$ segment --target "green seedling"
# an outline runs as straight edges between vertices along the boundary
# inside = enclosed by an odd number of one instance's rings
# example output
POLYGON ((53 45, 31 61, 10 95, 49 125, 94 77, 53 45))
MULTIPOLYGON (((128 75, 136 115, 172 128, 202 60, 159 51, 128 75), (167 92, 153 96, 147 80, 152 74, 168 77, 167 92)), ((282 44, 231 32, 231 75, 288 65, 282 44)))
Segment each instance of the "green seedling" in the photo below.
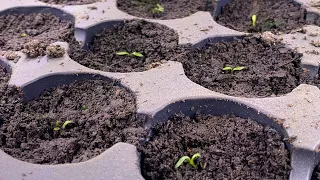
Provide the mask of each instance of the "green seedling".
POLYGON ((69 120, 67 120, 67 122, 66 120, 62 126, 63 129, 65 129, 68 124, 75 123, 73 121, 69 120))
POLYGON ((54 128, 54 131, 59 131, 60 129, 60 123, 61 122, 57 121, 54 128))
POLYGON ((256 26, 256 22, 257 16, 256 15, 252 15, 252 26, 256 27, 254 26, 256 26))
POLYGON ((130 53, 126 52, 116 52, 116 55, 120 55, 124 56, 125 55, 130 56, 143 57, 143 54, 142 54, 138 52, 134 52, 130 53))
POLYGON ((187 160, 187 161, 193 168, 197 168, 197 167, 194 161, 196 158, 201 157, 200 153, 198 153, 194 154, 191 158, 189 156, 185 156, 181 157, 177 163, 176 162, 175 169, 177 169, 179 167, 187 160))
POLYGON ((89 108, 85 105, 84 105, 80 108, 83 110, 87 110, 89 108))
POLYGON ((26 33, 23 33, 19 36, 24 37, 28 36, 27 35, 26 33))
POLYGON ((244 69, 246 67, 240 66, 233 68, 229 66, 227 66, 225 67, 221 70, 227 71, 231 71, 232 74, 234 71, 240 71, 244 69))
MULTIPOLYGON (((62 129, 65 129, 68 124, 75 123, 73 121, 69 120, 68 120, 64 122, 62 126, 62 129)), ((56 131, 60 131, 61 130, 60 126, 60 122, 58 121, 57 121, 53 130, 56 131)))
POLYGON ((158 13, 163 13, 164 11, 164 7, 159 4, 155 5, 158 7, 153 8, 152 11, 153 14, 158 13))

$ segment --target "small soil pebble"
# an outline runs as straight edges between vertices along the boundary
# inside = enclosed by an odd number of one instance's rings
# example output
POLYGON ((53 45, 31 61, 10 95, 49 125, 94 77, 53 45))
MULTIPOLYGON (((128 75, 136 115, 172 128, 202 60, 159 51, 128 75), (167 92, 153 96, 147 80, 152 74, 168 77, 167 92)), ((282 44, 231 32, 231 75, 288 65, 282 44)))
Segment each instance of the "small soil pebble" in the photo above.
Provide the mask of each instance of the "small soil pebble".
POLYGON ((9 51, 5 53, 5 57, 8 61, 9 60, 16 62, 20 59, 20 57, 17 53, 10 51, 9 51))
POLYGON ((50 44, 59 41, 67 41, 73 37, 73 26, 72 21, 62 20, 55 16, 51 14, 39 13, 27 14, 29 15, 20 14, 4 15, 0 16, 0 49, 5 51, 10 50, 15 51, 19 51, 23 49, 25 44, 32 41, 32 40, 36 39, 46 44, 50 44))
POLYGON ((284 0, 233 0, 222 8, 222 12, 217 18, 217 22, 220 24, 235 30, 246 32, 261 32, 265 31, 282 32, 289 32, 294 29, 301 28, 305 24, 306 24, 305 20, 306 10, 296 3, 292 1, 284 0), (256 25, 253 27, 252 16, 256 14, 256 25))
POLYGON ((46 55, 51 58, 56 58, 63 57, 63 56, 65 53, 65 49, 59 45, 51 45, 47 47, 46 50, 46 55))
POLYGON ((278 132, 269 127, 265 127, 250 119, 244 119, 233 116, 217 116, 197 114, 194 118, 178 114, 165 123, 159 125, 154 128, 154 134, 150 141, 144 145, 140 145, 139 149, 142 153, 142 174, 147 180, 166 179, 182 180, 189 179, 288 179, 290 171, 290 154, 278 132), (174 167, 181 157, 186 156, 191 157, 197 153, 201 156, 195 159, 195 167, 192 167, 187 161, 177 168, 174 167))
POLYGON ((76 42, 70 44, 69 54, 72 59, 85 66, 93 69, 112 72, 136 72, 148 70, 150 68, 150 64, 163 61, 164 60, 169 60, 176 55, 176 48, 178 45, 178 34, 174 31, 165 26, 155 23, 148 22, 143 20, 132 20, 116 25, 110 29, 105 29, 102 33, 95 35, 93 42, 89 46, 89 50, 80 49, 79 44, 76 42))
POLYGON ((71 5, 81 5, 94 3, 99 1, 101 0, 40 0, 40 1, 51 4, 56 4, 71 5))
POLYGON ((173 19, 186 17, 191 15, 199 11, 208 11, 213 12, 216 5, 216 0, 209 1, 203 0, 146 0, 117 0, 117 5, 119 9, 129 14, 134 16, 146 18, 163 19, 173 19))
MULTIPOLYGON (((113 145, 119 142, 125 142, 134 144, 138 143, 139 138, 145 136, 143 127, 137 124, 135 97, 133 93, 114 82, 106 82, 102 80, 84 80, 82 81, 77 81, 69 85, 60 86, 43 92, 38 99, 27 102, 21 102, 17 108, 12 110, 11 114, 14 113, 7 121, 4 121, 0 129, 0 145, 2 150, 15 158, 32 163, 41 164, 58 164, 82 162, 97 156, 113 145)), ((0 113, 0 118, 8 115, 0 113)))
POLYGON ((320 40, 314 41, 313 39, 310 43, 314 46, 316 47, 320 47, 320 40))
POLYGON ((27 55, 28 58, 34 58, 42 56, 46 55, 45 54, 45 50, 47 46, 45 43, 41 42, 38 40, 31 40, 33 41, 26 43, 24 46, 24 50, 23 48, 22 52, 27 55))
POLYGON ((181 54, 176 61, 180 61, 183 65, 186 76, 194 82, 214 91, 233 96, 258 97, 279 96, 290 92, 301 83, 300 79, 302 72, 300 65, 300 59, 302 55, 292 50, 286 48, 284 44, 273 42, 275 41, 265 41, 261 38, 249 36, 242 39, 238 39, 228 42, 209 43, 201 49, 196 49, 185 52, 185 55, 181 54))

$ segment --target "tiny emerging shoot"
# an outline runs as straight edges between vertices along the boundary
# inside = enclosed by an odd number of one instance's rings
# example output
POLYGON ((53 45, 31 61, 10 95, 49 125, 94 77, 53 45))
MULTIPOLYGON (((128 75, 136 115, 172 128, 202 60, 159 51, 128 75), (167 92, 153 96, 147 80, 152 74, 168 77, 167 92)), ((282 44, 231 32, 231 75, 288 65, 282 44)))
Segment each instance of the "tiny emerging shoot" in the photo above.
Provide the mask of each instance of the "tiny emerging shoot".
MULTIPOLYGON (((60 126, 60 122, 58 121, 56 121, 55 126, 53 130, 56 131, 60 131, 61 130, 60 126)), ((69 120, 68 120, 64 122, 62 126, 63 129, 65 129, 67 125, 72 124, 70 123, 75 123, 73 121, 69 120)))
POLYGON ((256 27, 254 26, 256 26, 256 22, 257 16, 256 15, 252 15, 252 26, 256 27))
POLYGON ((27 35, 26 33, 23 33, 19 36, 24 37, 28 36, 27 35))
POLYGON ((89 108, 85 105, 84 105, 80 108, 83 110, 87 110, 89 108))
POLYGON ((117 55, 125 56, 123 55, 130 56, 143 57, 143 54, 142 54, 138 52, 134 52, 130 53, 126 52, 116 52, 116 56, 117 55))
POLYGON ((163 13, 164 11, 164 7, 159 4, 155 5, 158 7, 153 8, 152 11, 153 14, 158 13, 163 13))
POLYGON ((232 74, 234 71, 240 71, 244 69, 246 67, 240 66, 236 66, 238 67, 233 68, 229 66, 224 67, 222 70, 227 71, 231 71, 232 74))
POLYGON ((61 122, 57 121, 54 128, 54 131, 59 131, 60 129, 60 123, 61 122))
POLYGON ((176 162, 175 169, 177 169, 179 167, 187 160, 187 161, 193 168, 197 168, 197 167, 194 161, 196 158, 201 157, 200 153, 195 153, 197 154, 194 154, 191 158, 187 156, 185 156, 181 157, 177 163, 176 162))
POLYGON ((69 120, 67 120, 67 122, 66 120, 62 126, 63 129, 65 129, 68 124, 75 123, 73 121, 69 120))

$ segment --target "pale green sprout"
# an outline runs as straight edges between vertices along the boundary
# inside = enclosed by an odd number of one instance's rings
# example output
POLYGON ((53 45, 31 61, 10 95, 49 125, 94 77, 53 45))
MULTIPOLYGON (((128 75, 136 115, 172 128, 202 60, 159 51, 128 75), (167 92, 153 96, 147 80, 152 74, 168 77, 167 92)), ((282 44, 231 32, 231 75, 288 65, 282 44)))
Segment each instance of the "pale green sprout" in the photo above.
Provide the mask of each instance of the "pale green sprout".
MULTIPOLYGON (((58 121, 57 121, 53 130, 56 131, 60 131, 61 130, 60 126, 60 122, 58 121)), ((68 124, 75 123, 73 121, 69 120, 68 120, 64 122, 62 126, 63 129, 65 129, 68 124)))
POLYGON ((256 27, 254 26, 256 26, 256 22, 257 16, 256 15, 252 15, 252 26, 256 27))
POLYGON ((231 71, 232 74, 234 71, 240 71, 244 69, 246 67, 240 66, 236 66, 238 67, 233 68, 229 66, 224 67, 222 70, 227 71, 231 71))
POLYGON ((80 108, 83 110, 87 110, 89 108, 85 105, 84 105, 80 108))
POLYGON ((26 33, 23 33, 19 36, 24 37, 28 36, 27 35, 26 33))
POLYGON ((60 129, 60 123, 61 122, 57 121, 54 128, 54 131, 59 131, 60 129))
POLYGON ((142 57, 144 56, 140 53, 138 52, 134 52, 130 54, 137 57, 142 57))
POLYGON ((126 52, 116 52, 117 55, 130 55, 130 53, 126 52))
POLYGON ((122 52, 116 52, 116 55, 120 55, 124 56, 125 55, 130 56, 143 57, 143 54, 142 54, 138 52, 134 52, 130 53, 124 51, 122 52))
POLYGON ((177 169, 179 167, 187 160, 187 161, 192 167, 197 168, 197 166, 195 164, 194 160, 199 157, 201 157, 200 153, 198 153, 194 154, 191 158, 189 156, 185 156, 181 157, 177 163, 176 162, 175 169, 177 169))
POLYGON ((163 13, 164 11, 164 7, 159 4, 157 4, 157 7, 153 8, 152 11, 153 15, 155 13, 163 13))
POLYGON ((63 129, 65 129, 68 124, 75 123, 73 121, 69 120, 67 120, 67 122, 66 120, 62 126, 63 129))

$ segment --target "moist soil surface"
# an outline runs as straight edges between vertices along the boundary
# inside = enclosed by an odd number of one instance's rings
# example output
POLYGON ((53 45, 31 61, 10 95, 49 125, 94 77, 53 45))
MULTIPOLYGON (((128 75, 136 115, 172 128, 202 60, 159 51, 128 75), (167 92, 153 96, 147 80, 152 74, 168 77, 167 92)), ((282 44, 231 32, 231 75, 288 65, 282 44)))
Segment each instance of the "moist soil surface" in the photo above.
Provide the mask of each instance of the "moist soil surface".
POLYGON ((80 5, 94 3, 99 1, 101 0, 40 0, 40 1, 51 4, 57 4, 72 5, 80 5))
POLYGON ((71 44, 69 54, 72 59, 85 66, 93 69, 112 72, 133 72, 144 71, 153 68, 161 62, 167 60, 169 60, 176 54, 175 49, 178 44, 178 34, 174 31, 165 26, 156 23, 152 23, 141 20, 132 20, 116 25, 110 29, 105 29, 102 33, 95 35, 93 41, 89 46, 89 50, 80 49, 77 42, 71 44), (116 52, 126 52, 131 53, 136 52, 141 53, 144 57, 139 57, 131 55, 117 55, 116 52))
POLYGON ((139 148, 142 153, 142 172, 145 178, 149 180, 164 179, 260 179, 288 179, 290 171, 290 156, 280 135, 274 130, 268 127, 264 127, 252 120, 231 116, 224 116, 198 115, 194 118, 186 117, 182 115, 177 115, 165 123, 155 128, 153 138, 143 146, 139 148), (194 168, 186 162, 177 169, 173 168, 181 157, 186 156, 192 157, 196 153, 200 153, 202 158, 196 159, 197 169, 194 168), (200 165, 202 163, 204 170, 200 165))
POLYGON ((72 38, 73 34, 73 25, 71 21, 62 20, 55 16, 51 14, 39 13, 40 14, 34 13, 29 15, 17 14, 0 16, 0 50, 8 50, 19 51, 23 49, 25 44, 35 39, 47 45, 54 42, 59 41, 68 41, 72 38))
POLYGON ((147 0, 117 0, 117 5, 119 9, 129 14, 134 16, 146 18, 163 19, 173 19, 186 17, 195 13, 199 11, 208 11, 213 12, 215 5, 208 1, 202 0, 147 0), (164 8, 164 13, 152 13, 152 9, 158 6, 156 5, 159 4, 164 8))
POLYGON ((182 62, 186 76, 194 82, 214 91, 233 96, 256 97, 263 97, 283 95, 290 92, 300 84, 302 72, 300 65, 300 59, 301 55, 293 51, 286 48, 283 44, 277 43, 270 45, 259 38, 253 37, 245 37, 245 38, 227 42, 210 43, 200 49, 191 50, 179 55, 177 61, 182 62), (229 66, 233 68, 238 67, 245 67, 240 71, 224 71, 223 68, 229 66))
POLYGON ((0 125, 4 122, 2 121, 7 121, 11 118, 10 117, 14 115, 14 110, 16 106, 20 101, 20 97, 21 97, 17 88, 8 86, 8 83, 10 79, 10 75, 4 67, 5 66, 0 65, 0 125))
POLYGON ((244 32, 257 32, 268 31, 279 32, 277 31, 286 32, 290 32, 291 30, 301 28, 305 24, 305 20, 306 10, 292 1, 286 0, 232 0, 232 2, 223 7, 221 13, 217 18, 217 22, 220 24, 233 29, 244 32), (252 25, 252 15, 257 15, 256 25, 254 28, 252 25))
MULTIPOLYGON (((69 85, 65 85, 43 92, 38 99, 27 102, 22 102, 15 108, 14 113, 8 120, 4 121, 0 129, 0 144, 3 151, 20 160, 38 164, 54 164, 73 163, 85 161, 100 154, 113 145, 118 142, 124 142, 136 144, 144 131, 138 124, 136 117, 136 113, 135 96, 129 91, 113 82, 107 82, 100 80, 85 80, 75 82, 69 85), (65 127, 62 126, 67 121, 73 121, 65 127)), ((4 115, 0 113, 0 118, 4 115)))

